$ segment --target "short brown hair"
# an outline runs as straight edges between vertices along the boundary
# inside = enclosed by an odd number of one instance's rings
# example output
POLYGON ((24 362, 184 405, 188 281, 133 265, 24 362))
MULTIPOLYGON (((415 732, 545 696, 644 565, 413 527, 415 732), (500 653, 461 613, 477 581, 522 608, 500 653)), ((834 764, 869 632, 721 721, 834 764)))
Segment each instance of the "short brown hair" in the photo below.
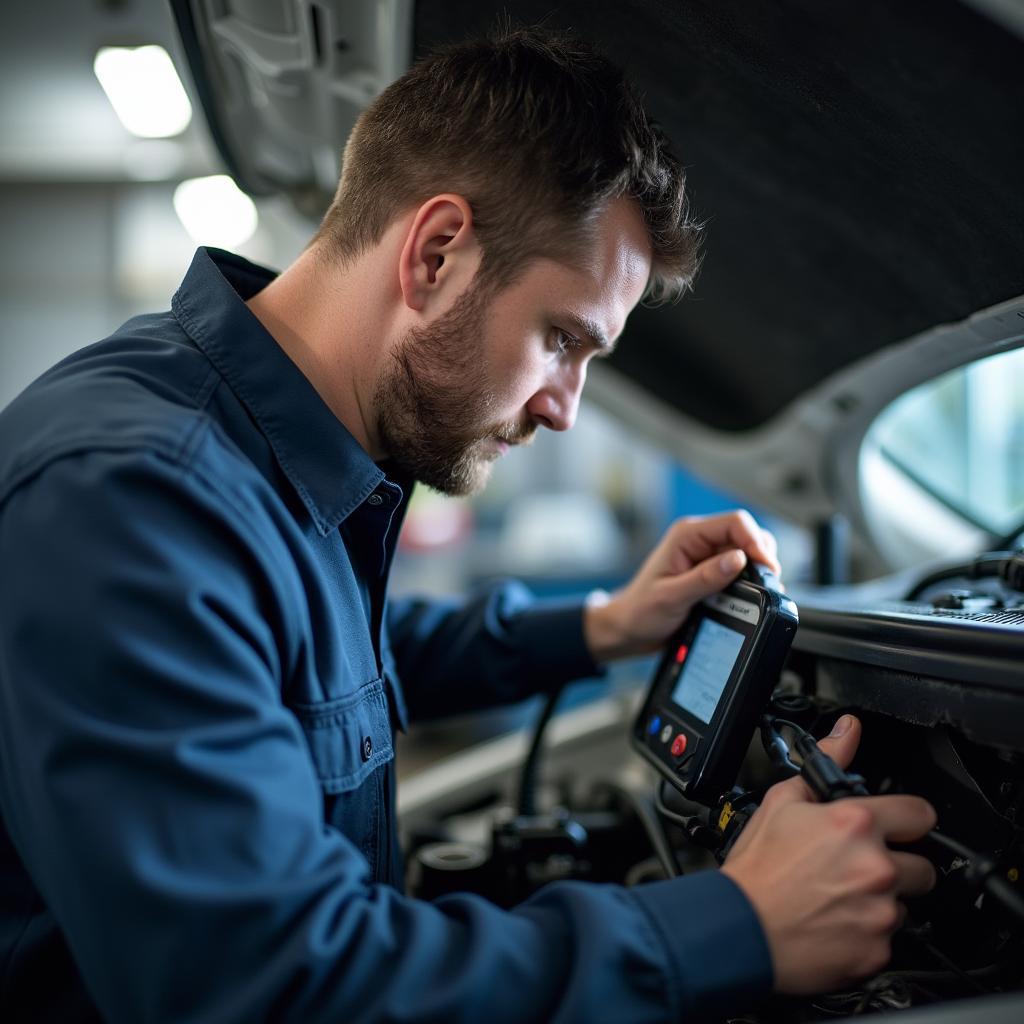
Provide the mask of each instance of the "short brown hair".
POLYGON ((584 253, 594 220, 610 200, 624 196, 636 201, 647 226, 653 250, 653 269, 647 297, 661 299, 679 296, 690 286, 697 267, 700 227, 690 219, 683 168, 671 154, 661 129, 648 118, 634 89, 619 68, 580 39, 537 28, 521 28, 451 46, 423 58, 384 91, 361 115, 347 142, 339 188, 314 240, 329 257, 348 261, 378 242, 389 225, 409 208, 441 192, 457 192, 469 201, 483 257, 478 279, 485 284, 509 283, 529 260, 546 255, 565 262, 584 253))

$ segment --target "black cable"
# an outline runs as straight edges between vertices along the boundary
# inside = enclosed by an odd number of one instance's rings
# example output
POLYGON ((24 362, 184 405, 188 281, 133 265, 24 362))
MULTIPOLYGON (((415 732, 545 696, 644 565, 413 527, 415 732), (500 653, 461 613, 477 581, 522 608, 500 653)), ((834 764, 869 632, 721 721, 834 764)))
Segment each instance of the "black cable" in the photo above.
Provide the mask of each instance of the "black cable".
POLYGON ((793 774, 800 774, 821 802, 829 802, 851 796, 864 796, 869 795, 862 777, 845 772, 819 748, 812 735, 796 723, 767 714, 762 720, 761 727, 762 741, 768 754, 775 763, 793 774), (798 766, 791 760, 789 747, 778 730, 779 726, 791 729, 796 736, 795 746, 802 759, 798 766))
POLYGON ((1003 550, 984 553, 972 561, 945 567, 929 574, 915 584, 905 597, 906 601, 915 601, 928 589, 938 583, 955 578, 973 579, 1000 577, 1014 590, 1021 590, 1024 585, 1024 552, 1018 551, 1003 550))
MULTIPOLYGON (((791 729, 797 737, 796 747, 803 759, 799 772, 820 801, 826 802, 851 796, 867 796, 868 792, 861 777, 844 772, 829 756, 822 751, 812 735, 796 723, 766 715, 762 722, 762 738, 769 733, 771 740, 765 749, 777 764, 783 757, 787 766, 794 766, 788 755, 788 747, 778 731, 779 726, 791 729)), ((952 852, 969 862, 969 869, 964 875, 968 884, 984 891, 1000 902, 1007 909, 1024 921, 1024 898, 1004 879, 997 875, 995 862, 942 832, 932 830, 923 838, 952 852)))
POLYGON ((968 884, 984 890, 1024 922, 1024 898, 1004 879, 996 874, 997 866, 991 859, 975 852, 958 841, 943 833, 933 830, 925 837, 971 863, 964 877, 968 884))
POLYGON ((935 842, 961 857, 968 860, 975 859, 979 856, 958 841, 940 832, 934 831, 928 835, 932 841, 935 842))
POLYGON ((907 928, 904 932, 919 943, 921 947, 959 979, 977 991, 983 994, 991 993, 992 989, 985 986, 968 972, 960 967, 949 957, 925 938, 920 928, 907 928))
POLYGON ((685 829, 690 825, 689 818, 669 809, 665 803, 662 794, 663 789, 666 784, 666 780, 662 779, 655 788, 655 808, 660 815, 673 824, 685 829))
POLYGON ((536 781, 543 738, 545 732, 562 692, 561 687, 549 694, 541 713, 535 724, 530 747, 522 768, 519 785, 517 807, 519 815, 527 816, 536 814, 536 781))
POLYGON ((779 731, 778 727, 790 728, 797 736, 804 735, 810 735, 798 723, 770 714, 765 714, 761 722, 761 736, 763 745, 771 760, 779 767, 784 769, 792 774, 800 774, 801 765, 793 761, 791 757, 791 748, 779 731))
POLYGON ((760 734, 763 748, 773 763, 779 768, 784 770, 791 775, 799 774, 800 766, 793 762, 790 756, 790 749, 784 738, 778 731, 777 726, 788 726, 796 728, 794 724, 786 720, 772 716, 766 715, 761 719, 760 734))
MULTIPOLYGON (((563 691, 559 689, 549 694, 534 727, 530 746, 521 771, 516 812, 521 816, 531 816, 536 814, 536 784, 544 735, 563 691)), ((681 874, 667 838, 656 815, 652 813, 650 807, 625 787, 613 787, 630 802, 647 835, 657 859, 666 877, 673 878, 681 874)))

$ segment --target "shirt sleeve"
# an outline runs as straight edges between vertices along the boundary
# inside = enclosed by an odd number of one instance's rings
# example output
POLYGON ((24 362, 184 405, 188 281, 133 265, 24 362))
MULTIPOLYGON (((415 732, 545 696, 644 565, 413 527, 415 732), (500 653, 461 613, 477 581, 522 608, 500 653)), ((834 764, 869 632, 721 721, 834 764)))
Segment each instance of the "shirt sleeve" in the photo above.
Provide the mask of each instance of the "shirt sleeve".
POLYGON ((509 581, 490 586, 467 600, 404 598, 388 602, 387 623, 396 666, 411 719, 422 721, 511 702, 554 689, 574 680, 603 676, 605 669, 594 661, 585 643, 583 627, 583 599, 537 599, 519 582, 509 581))
POLYGON ((103 1018, 112 1022, 368 1022, 676 1021, 742 1007, 771 984, 770 959, 756 917, 737 887, 719 872, 630 890, 612 886, 555 884, 510 913, 468 894, 424 903, 372 882, 360 851, 323 821, 323 796, 299 724, 280 700, 288 653, 286 567, 245 532, 256 512, 220 490, 221 483, 154 454, 94 453, 62 458, 14 492, 0 511, 0 810, 17 850, 67 940, 83 979, 103 1018))

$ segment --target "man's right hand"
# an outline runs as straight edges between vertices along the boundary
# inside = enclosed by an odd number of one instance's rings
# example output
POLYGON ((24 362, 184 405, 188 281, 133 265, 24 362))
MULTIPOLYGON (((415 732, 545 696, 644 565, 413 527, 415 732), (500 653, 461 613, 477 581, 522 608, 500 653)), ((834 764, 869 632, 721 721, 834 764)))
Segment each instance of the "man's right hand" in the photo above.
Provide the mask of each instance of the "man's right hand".
MULTIPOLYGON (((852 798, 821 805, 799 777, 771 787, 721 869, 742 888, 754 907, 765 931, 774 965, 776 991, 789 994, 808 994, 828 991, 881 970, 891 958, 891 936, 906 914, 901 898, 921 895, 933 888, 936 873, 930 862, 920 856, 888 849, 887 842, 910 842, 923 837, 937 822, 932 806, 919 797, 898 795, 852 798)), ((843 769, 850 763, 859 743, 861 728, 858 719, 845 715, 831 735, 819 744, 843 769)))

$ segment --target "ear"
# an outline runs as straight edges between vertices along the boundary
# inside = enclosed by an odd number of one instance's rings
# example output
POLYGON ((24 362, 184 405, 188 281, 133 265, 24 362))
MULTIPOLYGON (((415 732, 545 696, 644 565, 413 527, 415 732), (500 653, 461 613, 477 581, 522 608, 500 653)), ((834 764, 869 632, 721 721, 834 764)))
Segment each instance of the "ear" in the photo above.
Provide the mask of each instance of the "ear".
POLYGON ((455 194, 442 194, 432 198, 418 208, 410 225, 400 254, 399 281, 405 305, 421 313, 430 305, 445 304, 452 301, 468 287, 479 265, 481 255, 474 231, 471 207, 463 197, 455 194))

